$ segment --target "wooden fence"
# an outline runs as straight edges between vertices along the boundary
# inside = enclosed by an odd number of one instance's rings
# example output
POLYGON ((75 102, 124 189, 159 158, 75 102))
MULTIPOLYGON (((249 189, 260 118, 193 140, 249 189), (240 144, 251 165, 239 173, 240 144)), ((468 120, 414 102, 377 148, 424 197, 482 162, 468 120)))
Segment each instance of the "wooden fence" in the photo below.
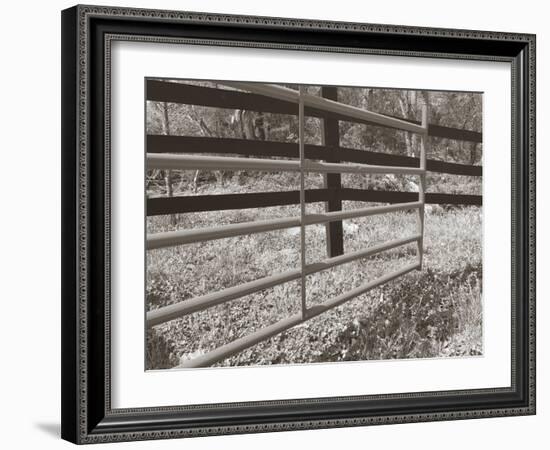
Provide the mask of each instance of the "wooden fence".
POLYGON ((481 176, 481 167, 450 163, 426 159, 427 136, 433 136, 481 143, 481 133, 428 124, 426 106, 420 122, 379 114, 336 102, 336 88, 323 86, 320 97, 309 95, 304 92, 266 84, 229 82, 224 84, 239 91, 152 80, 147 80, 147 100, 294 115, 299 117, 299 143, 181 136, 147 135, 147 169, 176 170, 233 170, 295 171, 300 173, 300 190, 296 191, 153 198, 147 199, 147 216, 155 215, 300 204, 300 216, 257 221, 204 228, 155 233, 147 236, 147 250, 295 227, 300 227, 301 268, 273 275, 150 311, 146 315, 147 326, 152 326, 293 280, 301 280, 301 312, 220 347, 206 354, 183 363, 181 367, 199 367, 211 365, 345 302, 422 266, 425 203, 439 203, 481 205, 481 196, 425 193, 426 171, 432 171, 460 175, 481 176), (411 243, 417 243, 417 261, 320 304, 310 307, 306 305, 305 279, 308 275, 411 243), (416 235, 345 254, 343 244, 342 220, 388 213, 403 210, 417 210, 418 228, 416 235), (416 158, 343 148, 339 144, 338 124, 341 120, 408 131, 420 135, 420 157, 416 158), (393 173, 419 176, 419 192, 395 192, 342 188, 340 173, 393 173), (327 229, 328 258, 312 265, 306 262, 305 226, 326 223, 327 229), (324 139, 321 146, 304 144, 304 125, 306 116, 322 118, 324 139), (310 172, 325 174, 324 189, 305 190, 305 174, 310 172), (341 211, 344 200, 389 203, 385 205, 341 211), (311 202, 326 202, 326 212, 322 214, 306 214, 305 204, 311 202), (242 155, 247 157, 189 155, 189 153, 242 155), (253 158, 259 156, 294 158, 290 160, 253 158))

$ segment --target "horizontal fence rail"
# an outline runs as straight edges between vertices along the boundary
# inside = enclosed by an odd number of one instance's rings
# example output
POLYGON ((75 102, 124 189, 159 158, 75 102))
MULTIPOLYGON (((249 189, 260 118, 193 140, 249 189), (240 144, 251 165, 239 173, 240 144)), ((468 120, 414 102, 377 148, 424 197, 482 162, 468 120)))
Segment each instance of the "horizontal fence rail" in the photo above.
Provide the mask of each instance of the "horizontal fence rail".
POLYGON ((147 325, 151 327, 179 317, 209 308, 219 304, 257 292, 274 286, 301 278, 301 272, 298 268, 287 272, 266 277, 199 297, 174 304, 150 311, 146 314, 147 325))
POLYGON ((149 250, 161 248, 219 239, 264 232, 272 231, 300 226, 300 221, 299 217, 291 217, 289 218, 272 219, 266 220, 232 224, 205 228, 191 229, 150 234, 147 237, 147 249, 149 250))
MULTIPOLYGON (((221 226, 154 233, 147 236, 147 249, 149 250, 207 241, 271 231, 301 226, 300 216, 283 218, 249 222, 239 223, 221 226)), ((305 225, 313 225, 354 218, 376 215, 405 210, 417 209, 422 206, 420 202, 411 202, 384 206, 377 206, 345 211, 338 211, 321 214, 305 214, 305 225)))
MULTIPOLYGON (((240 209, 260 208, 278 206, 295 205, 300 203, 300 191, 237 193, 239 194, 221 194, 186 196, 164 197, 147 198, 147 215, 151 216, 169 214, 240 209)), ((324 202, 329 200, 330 197, 337 195, 336 190, 324 189, 305 190, 305 199, 306 203, 324 202)))
MULTIPOLYGON (((238 109, 268 113, 291 115, 298 115, 298 105, 288 101, 270 98, 263 95, 217 88, 199 86, 156 80, 147 80, 146 87, 146 99, 152 101, 178 103, 217 108, 238 109)), ((482 134, 474 131, 459 129, 433 124, 428 124, 428 136, 442 138, 480 143, 482 142, 482 134)), ((305 106, 305 115, 324 119, 328 118, 345 121, 350 119, 333 112, 307 106, 305 106)), ((367 120, 354 119, 353 122, 369 125, 375 124, 367 120)), ((419 125, 420 121, 398 118, 403 121, 419 125)))
MULTIPOLYGON (((278 206, 300 205, 300 191, 284 191, 282 192, 260 192, 229 194, 221 194, 147 198, 147 216, 187 213, 229 210, 263 208, 278 206)), ((339 189, 314 189, 305 191, 305 203, 327 202, 332 199, 337 199, 344 201, 379 202, 384 203, 405 203, 415 201, 419 194, 415 192, 367 190, 360 189, 343 188, 339 189)), ((425 204, 439 204, 463 206, 482 206, 482 195, 433 193, 427 192, 425 200, 425 204)))
POLYGON ((424 169, 411 167, 383 166, 359 164, 330 163, 306 161, 302 164, 298 161, 246 158, 206 156, 163 154, 147 154, 147 168, 152 169, 185 170, 249 170, 272 171, 301 171, 323 173, 352 173, 375 174, 401 174, 418 175, 424 172, 424 169))
POLYGON ((411 167, 383 166, 360 164, 330 163, 309 161, 304 163, 303 169, 307 172, 330 173, 348 173, 371 174, 394 174, 417 175, 424 173, 423 169, 411 167))
POLYGON ((300 171, 300 163, 296 161, 247 158, 223 157, 163 154, 147 154, 147 168, 153 169, 192 170, 250 170, 273 171, 300 171))
MULTIPOLYGON (((418 197, 418 193, 413 192, 387 191, 367 190, 347 188, 342 188, 342 196, 343 200, 369 202, 382 202, 387 203, 408 202, 412 201, 418 197)), ((482 196, 478 195, 462 194, 456 194, 434 193, 427 192, 425 195, 425 203, 433 204, 446 205, 478 206, 482 206, 482 196)))
POLYGON ((319 214, 308 214, 304 217, 307 225, 312 225, 326 223, 332 221, 337 221, 383 214, 400 211, 417 209, 422 206, 422 202, 412 202, 408 203, 402 203, 384 206, 376 206, 343 211, 336 211, 319 214))
MULTIPOLYGON (((202 153, 272 157, 299 158, 297 143, 292 143, 273 141, 260 141, 244 139, 165 135, 147 135, 147 153, 202 153)), ((305 159, 316 160, 328 160, 336 154, 341 162, 390 166, 419 167, 419 158, 350 148, 319 145, 304 144, 305 159)), ((482 166, 453 163, 430 159, 426 159, 427 171, 455 175, 476 176, 482 176, 482 166)))
POLYGON ((369 248, 348 253, 326 259, 320 262, 306 265, 306 274, 308 275, 340 265, 355 261, 356 260, 369 257, 377 254, 386 251, 418 241, 421 237, 421 235, 416 235, 411 237, 398 239, 385 243, 374 246, 369 248))
POLYGON ((233 87, 276 99, 296 103, 298 103, 300 97, 302 98, 305 106, 322 110, 328 112, 335 113, 346 119, 343 120, 350 121, 359 120, 382 126, 408 131, 415 133, 426 133, 427 130, 421 125, 388 116, 341 103, 325 98, 306 94, 300 95, 298 91, 284 87, 272 85, 255 83, 231 82, 223 82, 224 85, 233 87))

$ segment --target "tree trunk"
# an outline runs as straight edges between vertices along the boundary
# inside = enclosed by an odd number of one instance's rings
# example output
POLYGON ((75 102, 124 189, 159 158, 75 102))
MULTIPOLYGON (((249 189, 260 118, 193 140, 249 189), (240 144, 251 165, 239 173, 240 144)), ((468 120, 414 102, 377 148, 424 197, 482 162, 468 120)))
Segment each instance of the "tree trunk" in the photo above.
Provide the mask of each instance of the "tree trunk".
POLYGON ((477 159, 477 149, 478 143, 472 142, 474 143, 470 143, 470 164, 474 166, 477 159))
MULTIPOLYGON (((403 118, 408 119, 412 114, 412 104, 410 99, 406 92, 403 92, 399 97, 399 104, 403 118)), ((412 134, 407 131, 403 131, 406 147, 406 156, 414 157, 415 150, 414 152, 415 143, 412 138, 412 134)))
POLYGON ((254 116, 252 112, 248 111, 242 111, 241 118, 242 124, 241 128, 243 132, 243 139, 255 140, 254 125, 254 116))

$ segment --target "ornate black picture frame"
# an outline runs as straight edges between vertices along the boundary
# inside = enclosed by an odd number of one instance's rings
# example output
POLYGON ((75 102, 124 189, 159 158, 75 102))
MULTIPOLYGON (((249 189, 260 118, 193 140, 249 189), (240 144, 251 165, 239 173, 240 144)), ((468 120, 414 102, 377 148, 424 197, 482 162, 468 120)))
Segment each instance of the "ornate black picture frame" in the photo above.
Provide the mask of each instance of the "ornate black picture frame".
POLYGON ((535 414, 535 36, 529 34, 408 27, 403 26, 334 22, 88 6, 76 6, 62 12, 62 437, 74 443, 90 443, 353 426, 535 414), (512 206, 511 216, 512 236, 512 355, 511 386, 503 388, 321 398, 127 409, 113 409, 111 405, 110 300, 110 123, 110 46, 116 40, 282 49, 324 52, 337 52, 507 62, 511 64, 512 206))

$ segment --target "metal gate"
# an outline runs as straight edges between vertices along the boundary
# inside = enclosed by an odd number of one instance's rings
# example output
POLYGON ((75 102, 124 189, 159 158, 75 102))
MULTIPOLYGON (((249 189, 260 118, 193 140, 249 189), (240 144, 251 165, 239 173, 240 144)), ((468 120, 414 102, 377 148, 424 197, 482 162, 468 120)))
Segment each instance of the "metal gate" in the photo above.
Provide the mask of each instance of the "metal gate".
POLYGON ((301 279, 301 311, 255 332, 235 340, 199 357, 183 362, 180 367, 200 367, 209 366, 271 337, 291 328, 413 270, 422 268, 426 171, 426 151, 428 131, 427 106, 423 106, 421 123, 417 124, 358 108, 325 98, 306 94, 302 88, 296 90, 271 85, 235 82, 226 82, 227 86, 294 104, 298 107, 299 133, 299 160, 275 160, 252 158, 197 156, 162 153, 147 153, 147 169, 182 170, 208 169, 286 171, 300 172, 300 216, 248 222, 221 226, 156 233, 147 236, 147 251, 174 246, 296 227, 300 227, 301 268, 273 275, 150 311, 146 315, 147 326, 151 327, 199 311, 293 280, 301 279), (336 113, 341 117, 363 121, 420 134, 420 150, 419 167, 386 166, 313 161, 305 157, 304 142, 305 107, 336 113), (305 173, 318 173, 403 174, 419 176, 419 188, 418 197, 415 201, 343 211, 332 211, 320 214, 307 214, 306 206, 305 173), (340 221, 348 219, 389 213, 416 209, 418 216, 417 234, 360 250, 331 257, 317 263, 307 264, 305 238, 306 226, 340 221), (412 263, 319 304, 308 307, 306 303, 306 276, 414 242, 417 242, 417 261, 412 263))

